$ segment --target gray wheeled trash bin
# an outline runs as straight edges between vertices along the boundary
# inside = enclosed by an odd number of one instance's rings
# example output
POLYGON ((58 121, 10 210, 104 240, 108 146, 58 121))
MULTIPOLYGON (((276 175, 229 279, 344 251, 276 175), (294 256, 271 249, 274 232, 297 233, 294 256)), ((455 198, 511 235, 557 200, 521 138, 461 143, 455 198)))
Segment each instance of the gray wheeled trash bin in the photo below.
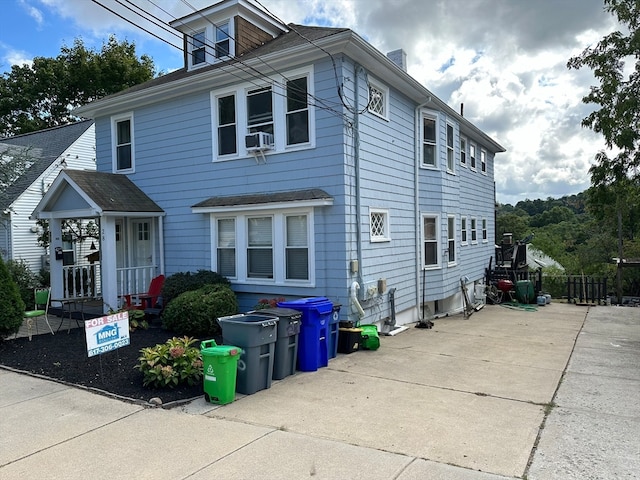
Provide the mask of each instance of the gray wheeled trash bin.
POLYGON ((260 390, 270 388, 272 379, 273 371, 274 354, 278 320, 276 317, 270 315, 248 314, 235 315, 218 318, 222 331, 223 343, 237 346, 243 350, 238 363, 236 391, 243 394, 252 394, 260 390))
POLYGON ((288 308, 268 308, 255 311, 249 313, 272 315, 278 318, 277 337, 275 347, 273 374, 273 380, 279 380, 295 373, 296 368, 298 345, 298 338, 300 330, 302 314, 300 311, 288 308))

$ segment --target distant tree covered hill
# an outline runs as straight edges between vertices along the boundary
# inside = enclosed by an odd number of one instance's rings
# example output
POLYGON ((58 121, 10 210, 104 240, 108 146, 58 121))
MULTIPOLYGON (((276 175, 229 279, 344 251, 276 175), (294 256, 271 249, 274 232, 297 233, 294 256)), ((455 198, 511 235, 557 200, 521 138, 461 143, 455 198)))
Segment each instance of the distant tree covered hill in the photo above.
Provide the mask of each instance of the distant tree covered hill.
MULTIPOLYGON (((514 240, 521 240, 533 234, 531 244, 553 258, 565 267, 566 273, 605 276, 611 279, 610 285, 614 285, 616 265, 613 259, 618 256, 618 209, 624 209, 620 223, 623 246, 624 258, 640 258, 640 242, 637 238, 640 227, 640 185, 632 185, 624 193, 624 200, 620 201, 620 192, 608 190, 602 187, 591 188, 581 193, 556 199, 552 198, 520 201, 515 206, 508 204, 497 204, 496 240, 500 242, 504 233, 512 233, 514 240)), ((640 295, 640 269, 624 271, 624 289, 626 295, 640 295)))

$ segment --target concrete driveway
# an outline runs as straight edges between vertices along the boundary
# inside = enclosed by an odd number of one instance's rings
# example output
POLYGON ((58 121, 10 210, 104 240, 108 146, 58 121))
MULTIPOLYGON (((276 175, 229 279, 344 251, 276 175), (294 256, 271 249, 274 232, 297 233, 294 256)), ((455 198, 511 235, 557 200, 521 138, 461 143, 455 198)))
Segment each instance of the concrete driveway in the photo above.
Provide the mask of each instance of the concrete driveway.
MULTIPOLYGON (((638 472, 638 417, 638 407, 624 415, 615 409, 615 398, 640 392, 637 364, 640 352, 632 343, 640 343, 640 317, 632 315, 623 325, 609 320, 617 310, 634 311, 639 309, 591 308, 553 303, 533 312, 490 305, 465 320, 461 315, 437 320, 432 330, 412 328, 393 337, 382 337, 380 350, 340 354, 317 372, 298 372, 253 395, 239 397, 231 404, 217 407, 200 399, 170 410, 146 408, 33 377, 0 369, 0 479, 35 477, 45 478, 262 479, 393 479, 492 480, 525 476, 529 479, 576 478, 638 478, 631 476, 567 476, 586 448, 577 441, 589 408, 600 408, 590 396, 589 380, 603 393, 617 422, 591 413, 592 424, 599 425, 620 444, 615 461, 601 460, 601 471, 638 472), (594 364, 593 348, 600 357, 624 353, 620 348, 605 349, 609 334, 629 351, 618 359, 594 364), (614 367, 625 373, 612 379, 602 377, 614 367), (569 443, 570 453, 563 445, 569 437, 576 441, 569 443), (586 337, 588 329, 601 330, 586 337), (568 364, 567 376, 557 390, 568 364), (592 343, 581 346, 582 338, 592 343)), ((599 452, 606 455, 607 441, 599 452)))

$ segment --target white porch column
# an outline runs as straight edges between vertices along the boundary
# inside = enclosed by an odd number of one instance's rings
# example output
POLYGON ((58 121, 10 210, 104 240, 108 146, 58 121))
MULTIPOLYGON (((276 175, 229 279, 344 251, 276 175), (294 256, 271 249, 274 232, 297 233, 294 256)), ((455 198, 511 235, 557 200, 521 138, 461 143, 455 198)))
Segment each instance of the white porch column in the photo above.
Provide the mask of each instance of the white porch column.
POLYGON ((110 307, 115 310, 118 306, 116 259, 116 237, 115 226, 116 224, 115 217, 103 216, 100 221, 101 233, 100 247, 101 249, 101 270, 102 292, 104 308, 104 313, 107 313, 110 307))
POLYGON ((49 221, 49 226, 51 238, 50 247, 50 267, 51 299, 62 299, 64 294, 63 263, 62 257, 57 260, 56 249, 58 249, 60 255, 62 255, 62 219, 56 218, 51 218, 49 221))

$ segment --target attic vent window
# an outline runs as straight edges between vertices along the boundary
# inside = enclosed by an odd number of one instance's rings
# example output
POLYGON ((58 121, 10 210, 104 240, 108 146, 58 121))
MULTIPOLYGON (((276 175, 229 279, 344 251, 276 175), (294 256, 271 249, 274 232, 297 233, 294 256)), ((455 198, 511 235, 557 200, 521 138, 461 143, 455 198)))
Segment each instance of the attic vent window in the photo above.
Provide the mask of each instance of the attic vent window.
POLYGON ((388 211, 379 209, 370 209, 370 234, 372 242, 390 241, 389 230, 389 218, 388 211))
POLYGON ((380 89, 373 85, 369 85, 369 100, 368 109, 369 111, 382 117, 386 117, 385 98, 385 93, 380 89))

